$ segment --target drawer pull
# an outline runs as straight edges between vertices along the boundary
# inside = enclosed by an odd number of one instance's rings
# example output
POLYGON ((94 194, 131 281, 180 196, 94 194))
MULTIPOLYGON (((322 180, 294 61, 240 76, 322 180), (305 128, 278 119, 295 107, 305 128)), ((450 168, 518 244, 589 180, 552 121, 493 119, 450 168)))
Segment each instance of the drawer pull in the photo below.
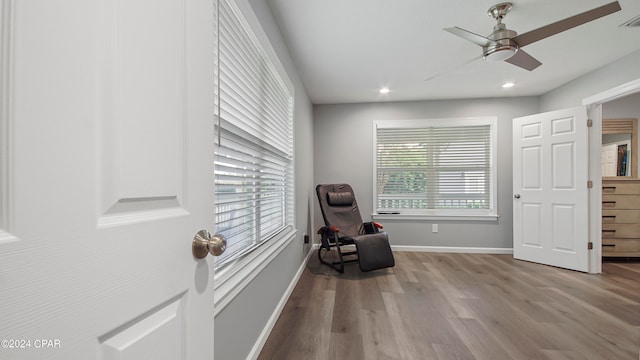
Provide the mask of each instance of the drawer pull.
POLYGON ((616 189, 616 186, 603 186, 602 188, 603 190, 606 189, 616 189))
POLYGON ((602 203, 605 204, 616 204, 616 201, 610 201, 612 200, 606 201, 603 200, 602 203))
POLYGON ((616 218, 616 215, 602 215, 603 218, 616 218))
POLYGON ((602 244, 603 247, 614 247, 617 245, 613 244, 602 244))
POLYGON ((602 232, 607 232, 614 233, 617 231, 614 229, 602 229, 602 232))

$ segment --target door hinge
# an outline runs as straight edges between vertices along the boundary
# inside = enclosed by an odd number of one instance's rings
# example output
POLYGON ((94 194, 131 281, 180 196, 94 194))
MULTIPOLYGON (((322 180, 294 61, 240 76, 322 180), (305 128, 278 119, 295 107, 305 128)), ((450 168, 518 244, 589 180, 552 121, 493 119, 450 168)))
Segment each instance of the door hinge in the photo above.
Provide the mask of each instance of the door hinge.
POLYGON ((592 127, 593 125, 593 120, 591 119, 587 119, 587 127, 592 127))
POLYGON ((593 182, 590 180, 588 180, 587 183, 587 188, 591 189, 593 186, 593 182))
POLYGON ((593 242, 588 242, 588 250, 592 250, 593 248, 593 242))

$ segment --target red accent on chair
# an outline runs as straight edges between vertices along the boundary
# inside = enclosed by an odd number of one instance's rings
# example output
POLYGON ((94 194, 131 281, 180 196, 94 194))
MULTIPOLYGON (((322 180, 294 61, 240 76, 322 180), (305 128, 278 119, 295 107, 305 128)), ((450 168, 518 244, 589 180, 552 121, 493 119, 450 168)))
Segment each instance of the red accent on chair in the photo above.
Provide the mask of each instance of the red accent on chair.
POLYGON ((321 234, 323 231, 328 230, 335 233, 339 233, 339 231, 338 227, 332 225, 330 226, 325 226, 321 228, 317 231, 317 234, 321 234))

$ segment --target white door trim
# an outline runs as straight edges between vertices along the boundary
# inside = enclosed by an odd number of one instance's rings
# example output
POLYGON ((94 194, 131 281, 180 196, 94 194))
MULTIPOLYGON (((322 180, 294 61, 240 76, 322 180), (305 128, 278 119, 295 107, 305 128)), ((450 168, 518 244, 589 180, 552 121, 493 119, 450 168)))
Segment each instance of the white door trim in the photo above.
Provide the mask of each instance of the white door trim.
POLYGON ((640 91, 640 79, 637 79, 626 83, 591 96, 583 99, 582 104, 586 106, 601 104, 635 93, 640 91))
POLYGON ((590 191, 589 203, 590 231, 591 237, 593 244, 593 250, 590 254, 589 269, 589 273, 601 273, 602 269, 601 246, 602 241, 601 236, 601 219, 602 213, 600 204, 602 200, 601 191, 594 191, 601 188, 602 184, 601 167, 601 154, 600 150, 602 143, 602 104, 640 91, 640 78, 596 94, 583 99, 582 104, 587 106, 588 114, 589 118, 593 120, 593 126, 590 132, 589 139, 590 146, 589 147, 590 158, 589 165, 589 176, 593 183, 593 191, 590 191))

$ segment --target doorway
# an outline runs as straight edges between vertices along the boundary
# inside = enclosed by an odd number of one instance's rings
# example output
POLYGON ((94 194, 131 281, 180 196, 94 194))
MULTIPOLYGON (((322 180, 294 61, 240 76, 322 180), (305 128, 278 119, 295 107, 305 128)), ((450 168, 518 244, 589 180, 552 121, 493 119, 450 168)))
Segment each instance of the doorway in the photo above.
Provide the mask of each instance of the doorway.
MULTIPOLYGON (((583 105, 587 106, 589 118, 593 120, 593 127, 589 137, 590 146, 589 147, 589 175, 593 182, 593 189, 602 189, 601 149, 602 145, 602 118, 619 117, 615 114, 620 114, 621 109, 614 109, 613 104, 629 101, 634 101, 636 96, 640 98, 640 79, 637 79, 619 86, 594 95, 583 100, 583 105)), ((589 272, 594 273, 601 273, 602 269, 602 191, 591 191, 589 197, 590 237, 593 243, 593 251, 590 252, 590 265, 589 272)), ((639 164, 636 159, 635 166, 639 164)), ((638 113, 637 115, 628 117, 638 117, 638 113)))

